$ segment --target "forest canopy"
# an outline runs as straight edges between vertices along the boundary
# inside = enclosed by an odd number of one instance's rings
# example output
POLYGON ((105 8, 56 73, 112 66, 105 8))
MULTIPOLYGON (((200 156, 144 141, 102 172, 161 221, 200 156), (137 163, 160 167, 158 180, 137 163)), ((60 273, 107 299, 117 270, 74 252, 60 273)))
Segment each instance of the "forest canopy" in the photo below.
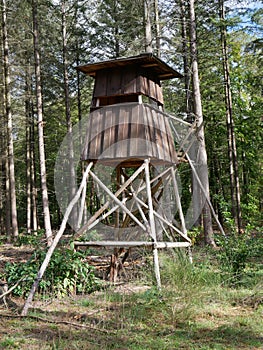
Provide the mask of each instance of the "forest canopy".
MULTIPOLYGON (((192 123, 195 118, 193 92, 193 59, 191 47, 189 2, 182 0, 138 0, 134 1, 120 0, 89 1, 83 0, 19 0, 15 1, 1 0, 1 28, 0 129, 1 174, 0 185, 0 234, 10 239, 17 237, 19 232, 30 233, 45 229, 47 240, 52 229, 57 229, 61 223, 62 215, 56 199, 54 184, 54 169, 59 148, 64 138, 81 119, 88 116, 92 96, 93 80, 76 70, 76 66, 114 58, 138 55, 150 47, 152 52, 181 73, 183 78, 163 82, 164 102, 166 111, 192 123), (151 40, 148 45, 145 28, 149 17, 151 40), (150 11, 146 17, 145 3, 150 11)), ((258 232, 262 224, 262 120, 262 3, 258 1, 211 1, 195 2, 195 14, 196 46, 208 167, 210 198, 219 220, 227 232, 240 231, 258 232)), ((191 195, 189 188, 190 172, 182 168, 181 178, 185 186, 182 195, 182 204, 186 206, 191 195)), ((90 191, 90 204, 95 205, 96 199, 90 191)))

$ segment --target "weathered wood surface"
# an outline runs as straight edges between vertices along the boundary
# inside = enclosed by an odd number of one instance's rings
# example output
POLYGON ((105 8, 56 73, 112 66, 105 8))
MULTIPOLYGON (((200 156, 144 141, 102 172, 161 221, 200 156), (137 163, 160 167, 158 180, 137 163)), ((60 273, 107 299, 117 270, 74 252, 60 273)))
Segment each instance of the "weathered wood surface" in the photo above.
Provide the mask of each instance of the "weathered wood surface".
POLYGON ((90 170, 94 163, 90 163, 87 167, 85 171, 80 185, 75 195, 70 202, 67 208, 62 221, 60 228, 56 234, 51 245, 48 250, 40 268, 35 279, 28 296, 23 307, 21 314, 22 316, 26 316, 28 312, 29 307, 32 302, 35 293, 49 263, 53 253, 63 234, 64 233, 69 216, 74 206, 77 202, 80 197, 89 175, 90 170))
POLYGON ((125 58, 121 58, 113 60, 105 61, 94 63, 84 65, 75 67, 80 71, 91 76, 92 77, 96 77, 97 73, 102 70, 107 69, 118 68, 120 69, 125 66, 128 70, 132 66, 136 66, 142 68, 146 75, 149 72, 153 73, 161 80, 165 80, 175 78, 181 78, 183 77, 180 73, 176 71, 171 67, 169 66, 163 61, 157 57, 151 54, 146 54, 125 58))
POLYGON ((157 78, 144 76, 145 73, 141 71, 136 67, 131 67, 128 71, 125 67, 122 69, 111 69, 99 71, 96 76, 95 84, 93 94, 93 102, 91 107, 96 107, 97 99, 100 99, 99 106, 102 106, 120 102, 134 102, 138 101, 138 95, 145 95, 156 101, 161 105, 163 105, 163 96, 160 82, 157 78), (117 97, 124 97, 119 100, 117 97))
POLYGON ((168 119, 168 115, 147 104, 133 103, 129 103, 103 107, 92 112, 87 127, 87 131, 81 160, 94 161, 98 160, 102 163, 110 165, 114 163, 119 164, 121 161, 130 165, 151 157, 151 162, 157 164, 177 164, 178 162, 171 130, 168 119))
POLYGON ((74 241, 74 246, 77 247, 85 246, 102 247, 112 247, 119 248, 140 247, 154 247, 159 249, 170 248, 178 248, 182 247, 182 248, 191 246, 191 242, 164 242, 136 241, 74 241))
MULTIPOLYGON (((92 225, 93 224, 95 220, 99 218, 103 213, 110 205, 110 201, 107 201, 88 221, 88 222, 81 227, 75 235, 75 238, 80 237, 85 231, 89 230, 91 224, 92 225)), ((134 174, 129 177, 116 192, 115 195, 117 197, 134 181, 145 168, 145 164, 143 163, 134 173, 134 174)))

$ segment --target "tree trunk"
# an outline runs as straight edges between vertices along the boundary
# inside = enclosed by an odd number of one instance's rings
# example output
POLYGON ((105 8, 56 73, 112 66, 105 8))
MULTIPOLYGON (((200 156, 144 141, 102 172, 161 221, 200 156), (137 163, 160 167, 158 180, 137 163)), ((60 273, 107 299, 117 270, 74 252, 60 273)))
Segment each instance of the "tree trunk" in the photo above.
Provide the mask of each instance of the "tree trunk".
MULTIPOLYGON (((192 92, 190 88, 191 82, 190 57, 189 46, 189 36, 187 28, 187 18, 189 17, 188 8, 185 4, 185 0, 180 0, 180 8, 181 28, 183 57, 184 71, 185 100, 185 109, 187 120, 190 124, 194 122, 195 118, 193 111, 193 97, 192 92)), ((191 177, 191 189, 193 208, 192 217, 193 215, 193 223, 194 227, 199 227, 201 224, 200 208, 201 206, 201 193, 198 182, 196 178, 192 172, 191 177)), ((188 153, 189 153, 191 159, 196 159, 196 151, 197 151, 195 147, 191 147, 188 153)))
POLYGON ((190 75, 189 53, 188 43, 187 24, 187 10, 183 0, 180 0, 180 8, 181 26, 181 30, 183 50, 183 54, 184 74, 184 81, 185 91, 186 107, 187 121, 191 123, 195 122, 194 121, 194 118, 192 112, 193 109, 192 96, 190 89, 190 80, 191 82, 190 75))
POLYGON ((161 55, 161 46, 160 29, 159 12, 159 7, 158 0, 154 0, 154 4, 155 20, 155 27, 156 45, 156 53, 157 57, 160 57, 161 55))
POLYGON ((152 0, 144 0, 144 8, 145 26, 145 51, 149 53, 151 53, 153 52, 152 45, 152 39, 151 20, 152 2, 152 0))
POLYGON ((28 114, 27 116, 26 124, 26 187, 27 207, 27 233, 31 234, 31 223, 32 219, 31 214, 32 213, 31 208, 32 207, 31 202, 31 160, 30 155, 31 157, 30 150, 30 126, 28 118, 28 114))
POLYGON ((36 175, 35 154, 35 126, 33 114, 33 102, 31 99, 31 109, 32 109, 31 113, 30 134, 30 141, 31 139, 30 145, 30 149, 31 169, 31 173, 30 171, 31 177, 32 197, 32 228, 35 233, 38 229, 38 223, 37 202, 37 194, 36 179, 36 175))
POLYGON ((196 135, 198 143, 197 160, 196 159, 198 174, 199 176, 204 189, 205 189, 205 194, 201 193, 203 208, 202 212, 203 216, 203 220, 204 234, 205 243, 210 245, 215 246, 214 237, 213 238, 212 220, 210 208, 207 200, 210 200, 208 175, 207 158, 205 143, 204 130, 202 108, 198 68, 197 55, 196 29, 196 25, 194 4, 194 0, 190 0, 190 39, 191 41, 190 46, 192 62, 192 69, 193 91, 194 110, 197 127, 196 135))
POLYGON ((25 95, 25 103, 26 125, 26 186, 27 208, 27 233, 31 234, 32 225, 31 227, 32 218, 32 214, 31 191, 32 188, 31 183, 31 111, 30 100, 29 75, 28 68, 26 72, 25 95))
POLYGON ((114 30, 115 54, 115 58, 121 57, 120 56, 120 49, 119 32, 119 26, 118 19, 119 21, 118 15, 119 17, 118 10, 118 0, 114 1, 113 15, 114 25, 114 30))
MULTIPOLYGON (((83 140, 82 126, 82 114, 81 95, 81 88, 80 77, 80 73, 81 72, 77 71, 77 109, 79 130, 80 144, 80 151, 82 151, 83 140)), ((88 212, 87 211, 87 204, 85 200, 85 207, 83 215, 83 223, 86 223, 88 218, 87 217, 88 212)), ((76 51, 77 51, 76 62, 77 66, 81 65, 80 64, 79 50, 79 46, 77 42, 76 51)), ((83 161, 81 164, 82 177, 84 175, 85 169, 85 164, 83 161)))
POLYGON ((231 85, 230 78, 230 72, 228 58, 227 36, 225 23, 225 17, 224 0, 220 0, 220 5, 221 31, 221 40, 223 59, 224 81, 225 79, 225 95, 226 117, 227 130, 228 148, 228 152, 230 172, 231 200, 232 198, 232 213, 236 223, 239 234, 242 230, 241 207, 240 190, 237 155, 236 140, 234 126, 232 103, 231 85))
POLYGON ((14 239, 17 239, 18 235, 17 209, 16 204, 15 174, 14 163, 13 135, 12 117, 11 110, 10 80, 9 63, 9 51, 7 33, 7 23, 6 12, 6 1, 2 0, 2 26, 3 38, 4 54, 3 61, 4 71, 5 105, 5 111, 7 122, 7 132, 8 154, 9 180, 10 192, 11 213, 12 233, 14 239))
POLYGON ((12 232, 11 227, 11 211, 10 192, 10 188, 9 171, 8 156, 8 152, 6 148, 5 154, 5 158, 4 156, 5 162, 5 192, 6 196, 5 207, 5 216, 6 214, 5 223, 7 240, 10 241, 11 241, 12 232))
MULTIPOLYGON (((2 156, 3 162, 2 167, 4 176, 3 177, 3 185, 5 196, 5 200, 3 204, 4 206, 4 214, 3 214, 5 218, 4 221, 4 227, 5 227, 4 231, 6 235, 8 241, 11 241, 12 232, 11 231, 11 217, 10 196, 10 192, 9 169, 8 159, 7 138, 7 122, 6 117, 1 119, 2 123, 2 132, 3 138, 1 139, 2 143, 2 147, 3 151, 2 156)), ((2 102, 3 116, 5 113, 5 102, 4 95, 5 97, 4 88, 4 83, 3 85, 3 104, 2 102)), ((4 73, 3 75, 3 82, 4 80, 4 73)))
MULTIPOLYGON (((3 119, 0 119, 0 231, 1 233, 5 233, 4 210, 4 155, 4 136, 4 123, 3 119)), ((0 114, 2 112, 1 110, 0 114)))
POLYGON ((42 194, 43 212, 45 229, 45 233, 47 241, 47 245, 50 246, 52 242, 52 233, 50 217, 48 197, 46 173, 45 154, 44 134, 43 125, 42 95, 41 82, 41 76, 40 59, 38 39, 38 35, 37 8, 36 1, 32 0, 33 29, 34 45, 35 64, 36 86, 36 97, 37 107, 38 127, 39 147, 40 169, 41 186, 42 194))
MULTIPOLYGON (((67 41, 67 34, 66 11, 66 5, 64 0, 61 4, 62 22, 63 58, 63 66, 64 86, 65 106, 66 118, 68 141, 68 148, 69 170, 69 203, 75 195, 76 189, 76 177, 74 165, 74 154, 72 134, 72 125, 70 105, 69 90, 68 65, 67 54, 68 54, 67 41)), ((74 207, 72 211, 70 223, 73 228, 78 229, 77 225, 78 217, 76 207, 74 207)))
MULTIPOLYGON (((7 160, 6 143, 6 118, 0 118, 0 167, 1 165, 0 172, 1 176, 0 181, 1 181, 0 185, 1 195, 1 204, 0 202, 1 208, 0 207, 1 213, 0 212, 1 217, 1 230, 2 234, 7 234, 7 229, 5 220, 6 216, 5 209, 6 196, 5 189, 5 180, 6 178, 5 173, 6 173, 5 169, 5 165, 7 160)), ((1 73, 0 88, 0 92, 1 96, 4 96, 4 85, 3 87, 4 75, 2 71, 1 73)), ((5 115, 5 107, 3 103, 0 104, 0 111, 1 115, 5 115)), ((1 102, 4 102, 2 97, 1 102)), ((9 224, 9 228, 10 230, 10 226, 9 224)), ((10 219, 10 214, 9 217, 10 219)))

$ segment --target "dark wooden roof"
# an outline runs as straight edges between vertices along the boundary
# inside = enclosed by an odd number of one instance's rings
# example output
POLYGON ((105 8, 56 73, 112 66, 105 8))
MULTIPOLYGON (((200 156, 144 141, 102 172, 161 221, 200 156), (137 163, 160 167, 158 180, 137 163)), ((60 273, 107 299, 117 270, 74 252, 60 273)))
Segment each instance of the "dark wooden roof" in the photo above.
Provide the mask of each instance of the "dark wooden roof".
POLYGON ((142 68, 145 71, 153 74, 161 80, 166 80, 174 78, 181 78, 182 76, 181 74, 172 68, 163 61, 157 57, 150 53, 144 53, 137 56, 130 57, 126 58, 122 58, 94 63, 76 67, 76 69, 85 73, 92 77, 96 77, 96 73, 104 69, 121 68, 123 67, 134 66, 142 68))
POLYGON ((151 158, 151 163, 160 164, 173 164, 178 162, 171 130, 167 114, 147 104, 133 103, 127 103, 108 106, 93 111, 90 115, 86 130, 86 137, 82 154, 82 160, 97 162, 113 166, 120 163, 130 166, 137 164, 147 158, 151 158))

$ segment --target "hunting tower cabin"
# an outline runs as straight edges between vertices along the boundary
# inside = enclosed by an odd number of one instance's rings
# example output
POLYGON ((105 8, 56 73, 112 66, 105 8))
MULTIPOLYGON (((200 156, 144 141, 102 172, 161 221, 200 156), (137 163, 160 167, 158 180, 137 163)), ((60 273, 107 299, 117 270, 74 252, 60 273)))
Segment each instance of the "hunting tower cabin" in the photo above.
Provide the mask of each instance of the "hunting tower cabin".
POLYGON ((95 163, 97 162, 114 167, 121 164, 122 167, 132 167, 140 165, 146 159, 150 159, 152 165, 174 164, 178 163, 174 145, 174 141, 166 113, 163 110, 163 97, 161 85, 162 81, 183 76, 154 55, 147 53, 132 57, 116 59, 77 67, 78 70, 94 78, 95 80, 89 120, 86 132, 86 137, 82 154, 82 160, 95 163))
POLYGON ((134 57, 122 58, 80 66, 76 68, 95 79, 89 118, 85 124, 84 138, 81 159, 88 163, 87 168, 88 174, 103 196, 96 195, 101 201, 96 207, 88 221, 77 231, 77 237, 96 226, 102 241, 74 242, 75 246, 82 245, 104 247, 114 247, 114 253, 111 257, 110 270, 110 280, 115 282, 118 271, 118 266, 122 266, 124 260, 119 264, 119 252, 117 248, 124 249, 140 246, 145 246, 153 248, 154 267, 158 288, 161 284, 157 249, 172 247, 191 247, 191 241, 187 234, 176 179, 175 169, 179 163, 175 147, 175 139, 172 132, 177 132, 171 122, 172 117, 163 111, 163 95, 160 81, 182 77, 179 73, 152 54, 146 53, 134 57), (180 227, 175 227, 172 219, 174 215, 170 209, 173 198, 179 211, 180 227), (167 232, 165 227, 169 227, 175 241, 163 241, 163 232, 167 232), (96 164, 102 165, 97 176, 92 170, 96 164), (107 187, 105 183, 108 174, 112 185, 107 187))

